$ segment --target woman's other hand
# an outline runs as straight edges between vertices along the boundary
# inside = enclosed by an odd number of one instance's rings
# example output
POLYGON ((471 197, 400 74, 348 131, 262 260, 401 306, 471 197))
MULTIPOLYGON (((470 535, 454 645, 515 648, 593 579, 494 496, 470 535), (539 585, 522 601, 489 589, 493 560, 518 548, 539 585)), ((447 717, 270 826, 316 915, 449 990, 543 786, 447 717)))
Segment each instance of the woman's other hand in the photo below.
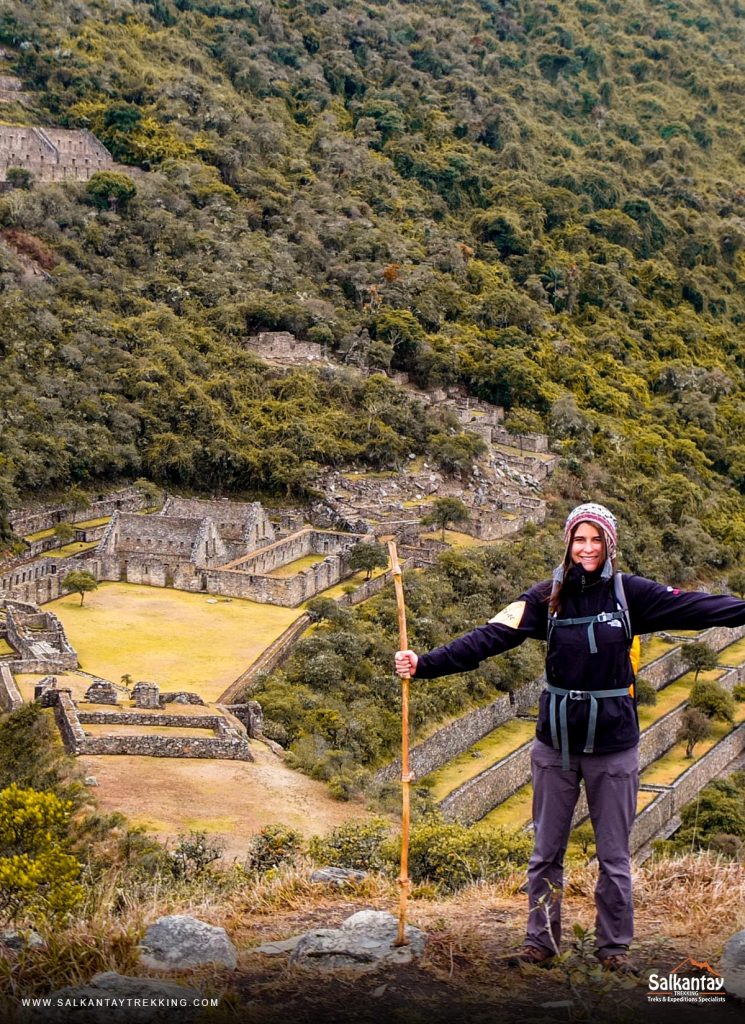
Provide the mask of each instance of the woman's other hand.
POLYGON ((395 670, 398 675, 403 678, 407 677, 411 678, 415 676, 418 660, 417 654, 411 650, 397 652, 395 656, 395 670))

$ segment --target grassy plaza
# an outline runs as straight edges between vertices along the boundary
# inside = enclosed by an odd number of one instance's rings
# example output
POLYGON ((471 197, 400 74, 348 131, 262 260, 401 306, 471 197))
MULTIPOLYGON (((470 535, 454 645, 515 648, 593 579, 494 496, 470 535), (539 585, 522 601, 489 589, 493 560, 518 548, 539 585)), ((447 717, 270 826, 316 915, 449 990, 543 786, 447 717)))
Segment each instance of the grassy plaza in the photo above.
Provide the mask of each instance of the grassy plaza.
POLYGON ((79 658, 81 668, 118 683, 123 675, 156 683, 164 690, 190 690, 213 702, 302 612, 301 608, 293 609, 236 599, 229 600, 181 591, 129 584, 107 582, 87 596, 82 606, 78 594, 67 595, 44 606, 59 617, 79 658))

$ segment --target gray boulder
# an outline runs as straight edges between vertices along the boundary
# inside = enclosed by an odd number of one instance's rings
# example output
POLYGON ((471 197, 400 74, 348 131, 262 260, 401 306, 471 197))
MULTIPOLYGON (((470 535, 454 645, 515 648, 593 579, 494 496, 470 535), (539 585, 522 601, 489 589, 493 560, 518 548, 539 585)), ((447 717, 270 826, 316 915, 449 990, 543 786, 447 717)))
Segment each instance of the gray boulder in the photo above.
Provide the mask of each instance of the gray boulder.
POLYGON ((13 929, 5 929, 0 932, 0 946, 16 951, 20 951, 26 949, 42 949, 46 948, 46 944, 42 937, 34 930, 20 931, 13 929))
POLYGON ((236 950, 223 928, 212 926, 186 915, 173 915, 160 918, 148 928, 140 946, 140 963, 148 969, 165 970, 176 970, 211 963, 226 967, 231 970, 235 969, 237 961, 236 950))
POLYGON ((310 878, 311 883, 326 884, 336 888, 344 888, 352 884, 358 883, 362 881, 367 877, 367 873, 361 870, 338 867, 323 867, 313 872, 310 878))
POLYGON ((408 964, 423 952, 426 941, 426 934, 415 927, 407 926, 404 932, 409 945, 394 947, 398 929, 398 920, 389 912, 365 910, 352 915, 337 929, 321 929, 306 933, 297 944, 290 957, 290 963, 323 970, 350 968, 360 971, 372 971, 382 966, 408 964))
POLYGON ((732 936, 725 945, 720 965, 724 981, 724 989, 730 995, 745 1001, 745 930, 741 930, 732 936))
POLYGON ((50 1006, 43 1009, 43 1021, 52 1024, 69 1020, 79 1024, 168 1024, 177 1018, 180 1023, 195 1020, 202 1011, 202 996, 198 990, 162 980, 122 976, 115 972, 96 974, 86 986, 62 988, 50 994, 50 1006))

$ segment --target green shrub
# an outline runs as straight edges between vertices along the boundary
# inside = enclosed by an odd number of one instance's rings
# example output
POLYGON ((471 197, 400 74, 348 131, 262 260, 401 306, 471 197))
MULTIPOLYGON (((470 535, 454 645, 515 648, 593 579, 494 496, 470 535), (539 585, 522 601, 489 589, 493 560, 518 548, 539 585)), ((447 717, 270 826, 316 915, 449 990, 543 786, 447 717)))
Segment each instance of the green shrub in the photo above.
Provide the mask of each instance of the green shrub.
POLYGON ((188 835, 180 834, 175 848, 170 853, 170 868, 175 878, 191 879, 202 875, 211 863, 219 859, 222 853, 222 846, 209 840, 206 831, 190 831, 188 835))
POLYGON ((653 706, 657 703, 658 695, 657 691, 653 685, 643 676, 638 676, 635 681, 635 688, 637 704, 653 706))
POLYGON ((333 829, 324 836, 313 836, 309 843, 309 852, 314 861, 324 865, 369 870, 379 870, 385 866, 386 858, 382 852, 390 831, 389 823, 383 818, 374 818, 363 823, 347 822, 333 829))
POLYGON ((734 723, 735 708, 733 696, 715 681, 699 680, 691 689, 688 703, 690 708, 698 709, 710 718, 715 718, 730 724, 734 723))
POLYGON ((266 825, 252 838, 249 844, 245 865, 247 869, 263 872, 276 868, 282 864, 288 864, 294 861, 302 850, 302 836, 300 832, 282 824, 266 825))
MULTIPOLYGON (((507 871, 526 864, 532 850, 532 840, 526 833, 497 828, 491 830, 470 828, 458 823, 449 823, 436 816, 432 816, 412 826, 409 855, 409 873, 414 882, 435 882, 447 891, 453 891, 473 882, 493 880, 507 871)), ((394 860, 394 850, 390 845, 387 850, 390 859, 394 860)))

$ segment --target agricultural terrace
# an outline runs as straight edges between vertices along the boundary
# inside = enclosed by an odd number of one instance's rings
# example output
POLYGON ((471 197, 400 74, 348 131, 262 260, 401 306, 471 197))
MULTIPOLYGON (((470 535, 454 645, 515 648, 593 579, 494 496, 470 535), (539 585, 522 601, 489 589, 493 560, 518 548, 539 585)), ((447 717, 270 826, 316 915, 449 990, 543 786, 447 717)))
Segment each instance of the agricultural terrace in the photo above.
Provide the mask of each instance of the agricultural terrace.
POLYGON ((81 668, 117 683, 126 673, 136 680, 154 681, 164 690, 187 690, 195 692, 208 701, 214 701, 302 612, 301 608, 292 609, 240 600, 130 584, 109 582, 100 584, 97 590, 87 596, 82 606, 78 594, 66 595, 45 606, 59 617, 73 646, 77 650, 81 668))
MULTIPOLYGON (((532 821, 532 783, 527 783, 473 826, 475 829, 497 827, 512 829, 526 827, 532 821)), ((638 793, 637 802, 637 814, 653 800, 657 793, 643 790, 638 793)))
MULTIPOLYGON (((713 721, 711 736, 695 744, 692 758, 685 758, 686 744, 682 742, 676 744, 647 768, 641 775, 641 784, 660 785, 670 785, 731 731, 733 726, 721 721, 713 721)), ((735 726, 745 722, 745 704, 739 703, 735 705, 735 726)))
POLYGON ((485 771, 527 742, 535 735, 535 721, 515 718, 498 727, 475 744, 440 768, 423 778, 422 782, 429 787, 435 800, 439 802, 461 785, 485 771))

